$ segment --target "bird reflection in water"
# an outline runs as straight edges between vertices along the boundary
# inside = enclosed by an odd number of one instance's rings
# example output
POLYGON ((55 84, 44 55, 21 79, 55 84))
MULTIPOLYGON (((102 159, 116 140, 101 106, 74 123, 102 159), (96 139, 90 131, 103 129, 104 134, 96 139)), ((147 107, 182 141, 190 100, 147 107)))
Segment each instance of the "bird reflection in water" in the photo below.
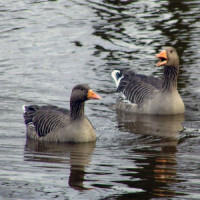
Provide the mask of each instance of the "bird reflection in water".
MULTIPOLYGON (((146 193, 145 194, 145 199, 149 194, 149 198, 152 198, 156 196, 163 197, 170 197, 175 196, 175 188, 173 191, 173 183, 177 183, 181 181, 176 176, 177 171, 177 167, 176 155, 180 132, 184 129, 182 124, 185 119, 184 115, 162 116, 141 115, 131 114, 119 111, 117 111, 117 118, 119 129, 133 134, 133 140, 130 135, 130 140, 127 148, 128 148, 129 154, 132 155, 132 160, 137 167, 125 169, 128 171, 125 174, 131 177, 128 181, 121 183, 127 184, 131 189, 131 187, 143 189, 146 193)), ((127 198, 128 199, 134 197, 134 194, 122 194, 123 198, 127 198)), ((127 144, 122 144, 123 147, 127 144)))
POLYGON ((179 132, 183 130, 183 126, 182 123, 184 123, 185 119, 184 115, 155 115, 145 115, 128 113, 121 111, 117 110, 117 119, 120 129, 124 129, 124 131, 126 131, 137 134, 148 135, 152 135, 164 138, 178 139, 179 137, 179 132))
POLYGON ((70 169, 70 173, 69 177, 68 184, 71 188, 78 190, 86 190, 91 188, 89 188, 84 187, 85 166, 86 167, 91 164, 90 163, 90 158, 93 152, 96 145, 96 143, 95 142, 83 143, 50 143, 42 141, 38 141, 27 138, 26 144, 25 147, 25 152, 24 159, 27 161, 43 162, 48 163, 67 163, 68 165, 68 161, 69 159, 70 169))

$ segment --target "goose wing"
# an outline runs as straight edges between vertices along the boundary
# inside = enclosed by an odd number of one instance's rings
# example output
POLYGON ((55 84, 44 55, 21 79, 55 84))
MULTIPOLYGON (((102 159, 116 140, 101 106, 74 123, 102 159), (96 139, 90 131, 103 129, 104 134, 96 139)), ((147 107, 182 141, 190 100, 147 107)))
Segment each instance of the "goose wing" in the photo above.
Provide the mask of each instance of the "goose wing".
POLYGON ((124 96, 126 100, 128 100, 132 103, 137 104, 141 103, 148 99, 152 98, 154 93, 155 92, 161 89, 162 83, 160 79, 149 76, 149 77, 144 75, 136 74, 131 70, 123 69, 121 70, 116 70, 112 72, 112 76, 115 81, 117 87, 117 91, 123 93, 124 96))
POLYGON ((162 86, 162 80, 158 78, 152 76, 148 76, 140 74, 136 74, 133 70, 129 69, 123 69, 121 70, 116 70, 113 72, 117 73, 117 78, 120 79, 120 84, 118 86, 118 91, 120 91, 124 89, 124 85, 125 87, 131 80, 137 78, 139 82, 140 81, 147 84, 152 86, 159 90, 161 90, 162 86))
POLYGON ((68 116, 69 110, 57 107, 58 106, 54 106, 48 105, 50 106, 44 106, 40 107, 35 105, 32 105, 25 108, 24 119, 25 117, 25 122, 27 125, 28 127, 28 123, 31 123, 34 127, 36 132, 40 137, 43 136, 47 135, 49 133, 54 130, 62 127, 67 125, 66 124, 69 122, 69 114, 68 116))

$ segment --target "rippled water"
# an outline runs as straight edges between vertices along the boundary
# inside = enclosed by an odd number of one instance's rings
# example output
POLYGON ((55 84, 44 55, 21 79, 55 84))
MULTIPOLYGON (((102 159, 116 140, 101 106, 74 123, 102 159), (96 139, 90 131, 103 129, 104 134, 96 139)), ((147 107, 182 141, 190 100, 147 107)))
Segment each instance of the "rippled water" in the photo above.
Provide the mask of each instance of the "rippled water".
POLYGON ((200 135, 199 131, 200 119, 199 113, 200 107, 200 72, 199 68, 200 42, 199 0, 165 1, 152 0, 148 1, 141 0, 135 1, 112 0, 96 1, 79 0, 67 1, 62 0, 54 1, 40 0, 13 1, 0 1, 0 111, 0 199, 120 199, 200 199, 200 135), (177 49, 180 56, 181 68, 178 85, 186 106, 186 116, 153 117, 149 116, 129 115, 115 111, 114 106, 117 95, 114 83, 110 76, 111 71, 117 68, 132 67, 137 72, 149 75, 161 76, 162 70, 155 67, 156 60, 154 55, 165 45, 172 45, 177 49), (87 102, 86 112, 96 129, 98 139, 96 143, 84 144, 48 144, 26 140, 21 107, 24 104, 53 104, 64 107, 69 107, 69 97, 73 86, 78 83, 87 83, 104 98, 99 102, 87 102))

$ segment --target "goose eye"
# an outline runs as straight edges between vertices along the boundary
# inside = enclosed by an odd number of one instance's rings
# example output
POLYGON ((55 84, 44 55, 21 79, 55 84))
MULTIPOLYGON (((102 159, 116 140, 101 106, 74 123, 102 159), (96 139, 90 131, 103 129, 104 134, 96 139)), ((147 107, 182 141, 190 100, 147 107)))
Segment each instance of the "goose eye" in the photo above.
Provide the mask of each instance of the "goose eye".
POLYGON ((170 52, 171 53, 173 53, 172 49, 170 52))

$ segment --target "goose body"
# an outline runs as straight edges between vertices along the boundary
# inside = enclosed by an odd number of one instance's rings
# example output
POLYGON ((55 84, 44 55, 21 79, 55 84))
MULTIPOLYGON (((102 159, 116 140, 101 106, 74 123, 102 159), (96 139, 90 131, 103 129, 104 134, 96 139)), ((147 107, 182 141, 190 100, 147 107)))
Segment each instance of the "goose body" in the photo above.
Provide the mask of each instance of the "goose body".
POLYGON ((177 89, 177 81, 179 69, 179 59, 176 50, 172 47, 165 47, 165 49, 160 53, 156 55, 160 60, 157 64, 157 66, 164 66, 164 75, 163 79, 155 78, 155 77, 136 74, 131 70, 124 69, 120 70, 114 70, 111 74, 117 86, 117 90, 120 94, 117 100, 116 107, 117 109, 122 110, 129 112, 135 113, 148 114, 167 115, 178 114, 184 113, 185 110, 183 101, 182 100, 177 89))
POLYGON ((27 136, 30 138, 43 141, 54 142, 77 142, 75 143, 84 142, 90 142, 96 140, 96 134, 94 130, 93 126, 86 116, 84 114, 84 102, 89 99, 100 99, 100 96, 93 92, 88 85, 79 84, 73 88, 70 100, 70 110, 69 110, 55 106, 36 106, 38 105, 23 106, 24 114, 24 118, 26 126, 27 132, 27 136))

